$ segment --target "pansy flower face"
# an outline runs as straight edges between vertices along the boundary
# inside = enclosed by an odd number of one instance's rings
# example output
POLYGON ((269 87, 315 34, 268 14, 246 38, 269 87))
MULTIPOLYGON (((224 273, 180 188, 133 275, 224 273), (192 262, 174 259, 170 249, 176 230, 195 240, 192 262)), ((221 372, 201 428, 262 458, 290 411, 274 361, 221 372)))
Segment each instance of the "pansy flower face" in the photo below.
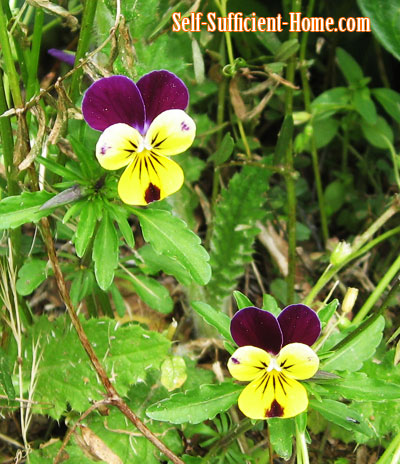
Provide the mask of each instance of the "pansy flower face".
POLYGON ((101 79, 92 84, 86 92, 82 104, 82 110, 85 121, 95 130, 103 131, 96 146, 96 156, 102 167, 108 170, 115 170, 126 167, 119 181, 118 194, 125 203, 133 205, 146 205, 154 201, 162 199, 180 189, 184 179, 183 171, 178 164, 168 158, 183 152, 190 147, 194 139, 196 127, 194 122, 183 110, 187 107, 189 96, 185 85, 176 75, 164 70, 152 72, 142 77, 136 84, 125 76, 114 76, 101 79))
POLYGON ((287 418, 292 417, 304 411, 308 405, 308 399, 306 389, 296 380, 302 380, 310 378, 317 372, 319 364, 319 358, 310 347, 320 335, 321 327, 319 319, 315 312, 307 306, 300 304, 295 304, 285 308, 276 319, 273 314, 255 307, 247 307, 237 312, 231 320, 231 335, 239 347, 229 359, 228 368, 232 376, 239 381, 250 381, 239 396, 238 403, 239 409, 247 416, 253 419, 265 419, 273 417, 287 418))

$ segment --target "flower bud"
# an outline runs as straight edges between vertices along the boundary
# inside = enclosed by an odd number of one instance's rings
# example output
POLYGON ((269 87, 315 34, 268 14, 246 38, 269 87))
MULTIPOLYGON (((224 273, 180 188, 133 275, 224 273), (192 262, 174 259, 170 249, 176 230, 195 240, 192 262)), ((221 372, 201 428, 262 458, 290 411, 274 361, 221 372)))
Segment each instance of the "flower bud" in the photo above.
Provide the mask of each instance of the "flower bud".
POLYGON ((339 242, 332 253, 330 257, 330 263, 335 266, 341 264, 352 252, 352 248, 350 244, 346 242, 339 242))
POLYGON ((355 288, 350 288, 352 287, 348 288, 343 301, 342 307, 342 311, 345 315, 346 314, 352 311, 353 308, 357 298, 359 289, 355 288))

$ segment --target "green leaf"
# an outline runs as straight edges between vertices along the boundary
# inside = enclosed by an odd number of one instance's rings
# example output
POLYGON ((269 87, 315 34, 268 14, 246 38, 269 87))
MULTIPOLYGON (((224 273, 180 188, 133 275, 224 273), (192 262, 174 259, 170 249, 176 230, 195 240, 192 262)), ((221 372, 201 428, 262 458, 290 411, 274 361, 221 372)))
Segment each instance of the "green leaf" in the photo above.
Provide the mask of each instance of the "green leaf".
POLYGON ((35 160, 44 166, 50 171, 58 175, 67 180, 73 181, 76 183, 77 179, 82 180, 82 176, 77 175, 77 173, 58 163, 50 157, 46 158, 39 156, 35 160))
POLYGON ((400 60, 400 32, 398 24, 399 18, 399 5, 397 0, 358 0, 357 2, 364 16, 371 19, 371 30, 385 48, 399 60, 400 60))
POLYGON ((224 301, 236 287, 238 279, 244 275, 246 264, 251 263, 255 238, 259 231, 256 225, 258 220, 262 220, 266 213, 265 207, 266 195, 269 185, 270 171, 251 166, 247 166, 233 176, 229 183, 228 188, 221 191, 221 200, 216 204, 211 245, 211 264, 213 277, 206 288, 207 294, 207 302, 216 307, 222 306, 224 301))
POLYGON ((6 353, 0 348, 0 384, 4 390, 9 400, 15 399, 15 392, 11 377, 12 371, 10 367, 6 353))
POLYGON ((336 54, 339 67, 349 84, 358 84, 362 80, 364 76, 361 68, 351 55, 339 46, 336 50, 336 54))
POLYGON ((25 223, 32 222, 36 222, 51 213, 53 209, 40 210, 40 207, 47 201, 55 195, 45 191, 40 191, 38 192, 25 192, 20 195, 7 197, 0 201, 0 229, 15 228, 25 223))
POLYGON ((288 419, 272 418, 268 420, 268 427, 270 440, 273 447, 277 454, 284 459, 287 460, 291 457, 292 453, 293 439, 295 432, 295 423, 292 418, 288 419))
POLYGON ((326 390, 337 397, 343 397, 351 400, 362 401, 384 402, 390 400, 400 400, 400 385, 392 382, 371 378, 366 374, 361 372, 354 372, 345 378, 334 383, 330 382, 324 383, 323 385, 326 390))
POLYGON ((110 286, 109 290, 111 294, 117 313, 119 317, 123 317, 125 315, 126 311, 126 306, 123 298, 119 290, 115 284, 114 283, 110 286))
POLYGON ((23 296, 29 295, 31 293, 45 280, 47 276, 46 273, 47 261, 36 259, 31 259, 23 264, 18 273, 18 278, 16 284, 16 288, 18 293, 23 296))
MULTIPOLYGON (((95 157, 95 153, 94 146, 92 150, 87 146, 78 140, 78 138, 73 135, 69 134, 68 139, 70 142, 76 155, 81 162, 85 172, 85 177, 91 179, 96 178, 100 175, 102 171, 100 166, 95 157)), ((86 133, 89 128, 85 128, 86 133)))
POLYGON ((332 118, 326 118, 322 119, 314 119, 312 122, 313 132, 315 140, 315 144, 317 149, 321 148, 329 144, 336 134, 338 130, 339 126, 338 121, 332 118))
POLYGON ((87 201, 82 208, 74 240, 77 255, 81 257, 83 256, 91 239, 93 235, 97 220, 96 215, 96 211, 92 202, 91 201, 87 201))
POLYGON ((160 421, 165 421, 176 424, 180 424, 188 422, 192 424, 197 424, 209 419, 213 419, 216 415, 229 409, 236 401, 243 387, 235 384, 229 381, 216 385, 203 385, 199 388, 195 388, 182 393, 178 393, 174 394, 168 398, 152 405, 146 410, 146 414, 152 419, 160 421))
POLYGON ((186 366, 185 362, 183 358, 179 356, 174 356, 166 359, 161 366, 161 384, 169 391, 171 391, 182 386, 185 382, 187 378, 186 366))
POLYGON ((118 205, 109 203, 107 203, 108 210, 110 213, 112 218, 117 222, 119 229, 123 236, 126 242, 129 247, 134 248, 135 244, 132 228, 127 219, 128 214, 126 210, 118 205))
POLYGON ((234 290, 233 295, 236 301, 239 310, 240 309, 245 308, 245 307, 254 306, 253 304, 248 297, 239 291, 235 291, 234 290))
POLYGON ((222 312, 218 311, 209 305, 203 302, 192 302, 191 305, 196 312, 208 323, 217 329, 220 334, 222 335, 228 340, 233 342, 233 340, 230 331, 230 322, 231 320, 228 315, 222 312))
POLYGON ((216 152, 213 153, 208 159, 208 161, 213 161, 215 165, 220 165, 227 161, 230 157, 233 151, 235 143, 233 138, 231 137, 230 133, 226 133, 221 143, 216 152))
POLYGON ((329 371, 333 370, 344 371, 346 370, 351 372, 359 370, 362 366, 363 362, 370 358, 375 352, 382 338, 385 324, 384 318, 380 316, 373 322, 363 330, 355 330, 352 338, 346 343, 334 352, 333 355, 328 358, 321 364, 321 369, 329 371))
POLYGON ((275 61, 279 62, 288 60, 289 58, 297 52, 300 47, 300 45, 297 39, 289 39, 281 44, 275 55, 274 60, 275 61))
POLYGON ((211 271, 208 252, 201 245, 201 239, 187 227, 186 223, 173 215, 167 211, 154 209, 141 209, 133 208, 134 213, 138 216, 145 240, 151 244, 157 253, 168 256, 175 259, 187 269, 196 283, 200 285, 205 285, 211 279, 211 271))
POLYGON ((328 90, 324 92, 314 99, 311 105, 314 114, 318 114, 319 115, 325 112, 332 114, 348 106, 350 102, 350 90, 346 87, 337 87, 328 90))
POLYGON ((327 216, 332 216, 336 212, 340 210, 346 200, 347 187, 346 187, 345 183, 338 179, 330 183, 326 188, 324 194, 325 208, 327 216))
POLYGON ((270 312, 277 317, 280 313, 281 311, 275 298, 271 295, 267 294, 263 294, 263 304, 262 309, 270 312))
POLYGON ((329 399, 325 399, 321 402, 314 400, 310 400, 309 405, 327 419, 332 422, 349 431, 361 433, 367 436, 371 437, 374 435, 372 427, 369 426, 364 417, 348 405, 329 399))
MULTIPOLYGON (((75 331, 65 317, 59 317, 52 324, 44 316, 35 322, 31 335, 32 339, 37 340, 39 333, 43 356, 40 362, 34 399, 40 402, 35 408, 57 419, 64 413, 68 403, 74 411, 82 412, 90 406, 92 400, 101 399, 103 390, 85 352, 80 343, 75 331)), ((126 395, 131 385, 146 379, 146 374, 151 367, 158 368, 169 352, 171 342, 158 333, 146 330, 138 325, 119 325, 116 320, 102 319, 82 320, 83 328, 95 351, 113 382, 115 387, 122 396, 126 395)), ((27 355, 24 360, 25 375, 29 375, 32 356, 32 340, 26 340, 27 355)))
POLYGON ((135 290, 135 291, 142 301, 152 308, 162 313, 167 314, 171 312, 173 308, 173 301, 167 289, 160 283, 156 280, 146 276, 131 274, 132 275, 127 274, 117 273, 123 278, 130 281, 135 290))
POLYGON ((71 299, 73 304, 76 305, 82 301, 86 297, 93 292, 95 285, 95 278, 92 269, 84 269, 74 272, 72 276, 72 282, 70 292, 71 299))
POLYGON ((118 240, 115 228, 106 211, 105 213, 95 237, 93 247, 93 254, 92 254, 95 265, 94 267, 96 279, 99 285, 102 290, 107 290, 113 281, 115 268, 118 266, 118 240))
POLYGON ((184 285, 188 285, 193 281, 188 271, 177 261, 165 255, 160 255, 156 253, 151 245, 147 244, 139 249, 138 251, 144 262, 143 264, 139 264, 139 268, 146 274, 156 274, 162 270, 167 274, 172 275, 181 283, 184 285))
POLYGON ((377 120, 377 114, 375 105, 371 98, 369 89, 365 87, 360 89, 356 89, 353 96, 353 104, 357 112, 364 118, 367 123, 371 124, 375 124, 377 120))
POLYGON ((323 325, 327 324, 335 312, 339 304, 339 299, 335 299, 321 309, 317 313, 320 320, 323 325))
POLYGON ((372 89, 372 94, 378 101, 383 107, 390 116, 400 124, 400 93, 397 92, 391 89, 383 88, 372 89))
POLYGON ((375 124, 369 124, 365 122, 361 124, 361 128, 364 135, 370 144, 378 148, 384 149, 388 149, 389 143, 393 144, 394 137, 393 132, 391 128, 384 118, 378 116, 377 120, 375 124))

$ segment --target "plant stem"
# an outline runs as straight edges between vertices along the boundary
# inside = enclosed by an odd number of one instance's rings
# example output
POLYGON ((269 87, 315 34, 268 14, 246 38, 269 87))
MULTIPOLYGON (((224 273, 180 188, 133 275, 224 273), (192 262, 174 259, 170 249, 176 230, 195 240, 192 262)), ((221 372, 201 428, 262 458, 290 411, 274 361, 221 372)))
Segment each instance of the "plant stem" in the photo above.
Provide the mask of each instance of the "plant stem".
POLYGON ((309 464, 309 458, 307 446, 305 438, 305 433, 300 431, 298 426, 296 423, 296 445, 297 463, 300 464, 309 464))
POLYGON ((33 28, 32 44, 29 62, 28 63, 28 70, 27 97, 25 98, 30 99, 34 94, 36 89, 37 83, 37 75, 41 42, 42 36, 42 31, 44 19, 44 12, 42 8, 37 8, 35 13, 34 30, 33 28))
POLYGON ((14 104, 17 108, 23 106, 23 101, 21 95, 19 84, 19 77, 16 70, 14 61, 9 40, 7 28, 6 17, 3 9, 3 5, 0 0, 0 42, 2 50, 4 63, 5 72, 7 75, 9 82, 10 89, 14 104))
POLYGON ((356 237, 352 245, 352 252, 341 262, 333 266, 330 264, 327 268, 304 300, 304 304, 311 305, 314 299, 319 292, 331 279, 336 273, 351 261, 370 249, 372 243, 376 244, 393 235, 395 230, 397 234, 398 228, 393 229, 378 237, 369 244, 362 248, 361 248, 366 242, 370 241, 372 237, 380 227, 392 217, 399 210, 398 200, 395 200, 391 206, 361 235, 356 237))
POLYGON ((377 464, 398 464, 400 461, 400 431, 393 439, 389 446, 386 449, 384 453, 376 463, 377 464))
MULTIPOLYGON (((97 0, 87 0, 84 9, 82 19, 81 30, 78 43, 75 62, 78 63, 81 58, 83 58, 88 49, 89 44, 92 36, 92 31, 93 23, 97 5, 97 0)), ((72 78, 70 93, 71 100, 75 102, 79 95, 79 82, 82 75, 82 68, 79 68, 74 74, 72 78)))
MULTIPOLYGON (((295 285, 296 257, 296 205, 295 182, 294 177, 285 175, 287 194, 287 206, 288 212, 287 227, 288 243, 289 247, 288 254, 287 300, 289 305, 294 301, 295 285)), ((286 86, 285 91, 285 116, 292 115, 293 111, 293 90, 290 86, 286 86)), ((293 144, 291 139, 286 150, 286 169, 291 172, 294 170, 293 155, 293 144)), ((286 80, 293 83, 295 74, 296 64, 296 57, 292 55, 287 68, 286 80)), ((301 0, 292 0, 292 7, 290 11, 295 12, 301 11, 301 0)), ((289 39, 296 39, 298 36, 298 32, 290 32, 289 39)))
POLYGON ((54 273, 58 289, 80 341, 88 356, 106 391, 108 397, 109 403, 117 407, 138 429, 143 435, 167 457, 175 464, 184 464, 184 462, 165 446, 146 426, 124 401, 113 386, 104 368, 101 364, 84 330, 72 304, 62 272, 60 267, 51 233, 49 222, 47 218, 42 218, 41 223, 41 230, 47 251, 54 273))
POLYGON ((351 324, 356 324, 362 321, 375 304, 382 294, 388 287, 390 283, 394 278, 400 271, 400 254, 379 282, 375 289, 371 294, 360 310, 356 315, 351 324))
MULTIPOLYGON (((319 167, 318 154, 316 146, 314 131, 311 135, 311 152, 312 162, 316 186, 320 215, 323 241, 325 245, 329 237, 328 224, 327 218, 325 210, 323 190, 319 167)), ((311 114, 311 92, 307 75, 306 58, 305 60, 308 36, 308 31, 302 33, 300 52, 300 71, 303 89, 305 111, 311 114)), ((311 17, 313 11, 315 0, 310 0, 307 11, 306 16, 311 17)))

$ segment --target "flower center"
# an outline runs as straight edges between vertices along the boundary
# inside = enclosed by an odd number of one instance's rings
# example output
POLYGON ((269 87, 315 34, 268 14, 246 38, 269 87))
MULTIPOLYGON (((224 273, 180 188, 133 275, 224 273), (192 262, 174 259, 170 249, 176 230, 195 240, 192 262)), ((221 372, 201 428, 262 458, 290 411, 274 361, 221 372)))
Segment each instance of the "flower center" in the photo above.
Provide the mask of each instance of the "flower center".
POLYGON ((150 151, 151 151, 152 147, 151 144, 147 143, 146 142, 144 138, 141 138, 137 149, 136 152, 139 153, 140 153, 145 150, 150 151))
POLYGON ((267 369, 267 372, 270 372, 274 370, 281 373, 282 369, 279 365, 276 359, 275 358, 271 358, 271 360, 267 369))

